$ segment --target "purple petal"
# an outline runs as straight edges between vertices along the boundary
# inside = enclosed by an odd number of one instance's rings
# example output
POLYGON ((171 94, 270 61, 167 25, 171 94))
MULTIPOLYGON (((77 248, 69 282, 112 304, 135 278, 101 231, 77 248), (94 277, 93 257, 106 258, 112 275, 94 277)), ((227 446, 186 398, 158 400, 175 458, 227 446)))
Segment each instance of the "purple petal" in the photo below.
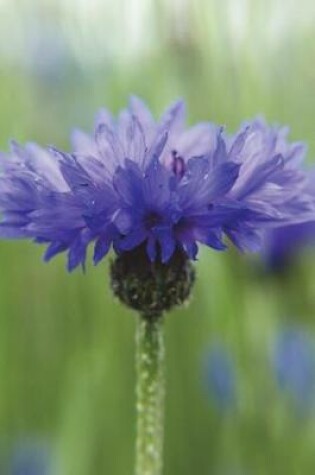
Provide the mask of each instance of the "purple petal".
POLYGON ((125 158, 123 149, 120 143, 119 139, 117 135, 107 124, 101 123, 97 128, 95 134, 95 138, 99 153, 103 159, 104 166, 110 174, 113 174, 115 170, 119 165, 123 164, 125 158))
POLYGON ((149 236, 147 242, 146 248, 147 254, 151 262, 154 262, 157 256, 157 244, 155 239, 153 236, 149 236))
POLYGON ((58 254, 64 252, 68 247, 68 243, 61 242, 57 241, 51 243, 45 252, 44 256, 43 258, 45 262, 48 262, 49 261, 58 254))
POLYGON ((185 103, 182 101, 177 101, 168 108, 167 109, 162 116, 160 122, 160 128, 163 129, 166 127, 169 133, 178 133, 183 127, 185 119, 185 103))
POLYGON ((147 153, 146 146, 145 137, 143 129, 139 121, 135 115, 131 115, 129 111, 127 110, 121 113, 119 117, 119 136, 124 149, 124 156, 129 159, 136 162, 142 167, 145 162, 146 151, 147 153))
POLYGON ((215 139, 217 128, 213 124, 207 123, 201 123, 185 131, 179 136, 174 144, 177 152, 187 160, 190 158, 204 155, 209 154, 212 149, 215 139))
POLYGON ((77 266, 82 265, 83 271, 85 268, 85 262, 86 258, 87 246, 89 242, 90 234, 84 229, 75 239, 71 245, 69 249, 68 258, 68 271, 70 272, 74 270, 77 266))
POLYGON ((110 248, 110 247, 112 240, 110 235, 105 234, 98 238, 95 244, 94 251, 93 262, 94 260, 94 265, 97 265, 107 254, 110 248))
POLYGON ((97 155, 97 149, 95 141, 93 140, 91 136, 82 131, 78 129, 74 129, 72 133, 70 138, 74 153, 75 152, 79 152, 77 153, 95 156, 97 155))
POLYGON ((271 159, 252 169, 248 168, 246 173, 242 176, 242 169, 240 172, 240 179, 236 181, 235 185, 232 191, 232 196, 237 198, 241 200, 252 193, 256 192, 260 187, 264 186, 268 179, 279 170, 283 169, 284 163, 283 157, 280 155, 278 155, 271 158, 271 159))
POLYGON ((143 129, 143 130, 151 132, 155 124, 153 117, 150 111, 147 107, 142 100, 135 96, 131 96, 129 105, 130 109, 135 116, 137 117, 143 129))
POLYGON ((126 236, 122 238, 119 242, 119 246, 121 250, 126 250, 124 251, 130 250, 136 247, 142 243, 147 237, 147 232, 144 228, 140 228, 131 232, 126 236))
POLYGON ((185 251, 190 259, 195 260, 197 259, 198 249, 198 245, 193 241, 184 241, 183 240, 182 245, 185 251))

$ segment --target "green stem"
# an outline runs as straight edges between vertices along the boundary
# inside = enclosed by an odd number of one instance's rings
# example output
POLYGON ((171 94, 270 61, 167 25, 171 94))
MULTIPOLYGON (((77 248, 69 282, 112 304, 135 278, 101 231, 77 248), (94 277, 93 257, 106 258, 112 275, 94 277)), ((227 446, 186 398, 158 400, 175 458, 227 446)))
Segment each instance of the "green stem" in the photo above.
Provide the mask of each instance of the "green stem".
POLYGON ((136 342, 137 344, 136 356, 137 378, 137 429, 136 452, 136 475, 161 475, 162 469, 163 435, 164 415, 164 395, 165 391, 164 368, 164 342, 163 321, 162 317, 153 318, 142 316, 138 318, 136 342))

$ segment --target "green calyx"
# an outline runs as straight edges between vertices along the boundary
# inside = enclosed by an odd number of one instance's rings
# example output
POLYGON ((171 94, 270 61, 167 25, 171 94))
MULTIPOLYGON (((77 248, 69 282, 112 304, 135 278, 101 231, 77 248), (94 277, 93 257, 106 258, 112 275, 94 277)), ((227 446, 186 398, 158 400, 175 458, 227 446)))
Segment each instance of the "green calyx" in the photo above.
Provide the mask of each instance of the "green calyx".
POLYGON ((114 293, 122 303, 135 310, 148 318, 156 318, 176 306, 180 306, 188 300, 195 278, 195 272, 193 267, 186 255, 182 250, 177 249, 174 253, 172 257, 167 263, 163 263, 159 260, 152 263, 148 258, 146 253, 145 246, 141 246, 131 251, 125 252, 118 256, 111 264, 111 285, 114 293))

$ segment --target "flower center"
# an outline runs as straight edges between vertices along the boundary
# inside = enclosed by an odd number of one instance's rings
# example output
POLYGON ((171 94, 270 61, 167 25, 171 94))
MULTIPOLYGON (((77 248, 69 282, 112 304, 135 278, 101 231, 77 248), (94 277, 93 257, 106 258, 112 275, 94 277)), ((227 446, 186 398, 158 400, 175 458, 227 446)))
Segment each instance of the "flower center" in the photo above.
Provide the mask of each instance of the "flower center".
POLYGON ((162 218, 161 217, 157 212, 153 211, 151 211, 145 216, 144 221, 144 225, 147 230, 149 230, 153 228, 162 222, 162 218))

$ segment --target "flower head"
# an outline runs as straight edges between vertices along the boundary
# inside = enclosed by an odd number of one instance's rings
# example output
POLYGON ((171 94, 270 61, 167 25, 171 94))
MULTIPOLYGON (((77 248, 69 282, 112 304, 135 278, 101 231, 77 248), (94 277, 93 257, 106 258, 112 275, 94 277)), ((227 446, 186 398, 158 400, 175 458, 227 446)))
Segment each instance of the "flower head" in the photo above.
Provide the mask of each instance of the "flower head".
POLYGON ((94 262, 98 263, 108 252, 111 245, 118 254, 143 246, 149 260, 167 263, 179 248, 189 258, 196 258, 199 243, 220 250, 226 249, 224 234, 240 249, 258 249, 265 228, 281 224, 308 221, 314 214, 314 198, 310 196, 305 187, 307 175, 298 168, 303 154, 303 146, 299 144, 287 145, 283 129, 271 128, 259 120, 246 125, 235 137, 227 138, 222 128, 205 122, 186 130, 184 123, 184 104, 179 102, 170 107, 158 122, 154 121, 149 110, 138 98, 132 98, 128 107, 115 119, 104 109, 98 114, 93 136, 77 130, 72 135, 73 149, 69 154, 53 148, 44 149, 34 144, 27 144, 24 148, 13 142, 10 154, 3 154, 1 160, 3 172, 0 181, 0 207, 4 218, 0 226, 0 236, 4 238, 29 238, 48 245, 44 260, 49 260, 59 252, 68 251, 68 269, 72 270, 80 264, 84 266, 88 243, 94 242, 94 262))

